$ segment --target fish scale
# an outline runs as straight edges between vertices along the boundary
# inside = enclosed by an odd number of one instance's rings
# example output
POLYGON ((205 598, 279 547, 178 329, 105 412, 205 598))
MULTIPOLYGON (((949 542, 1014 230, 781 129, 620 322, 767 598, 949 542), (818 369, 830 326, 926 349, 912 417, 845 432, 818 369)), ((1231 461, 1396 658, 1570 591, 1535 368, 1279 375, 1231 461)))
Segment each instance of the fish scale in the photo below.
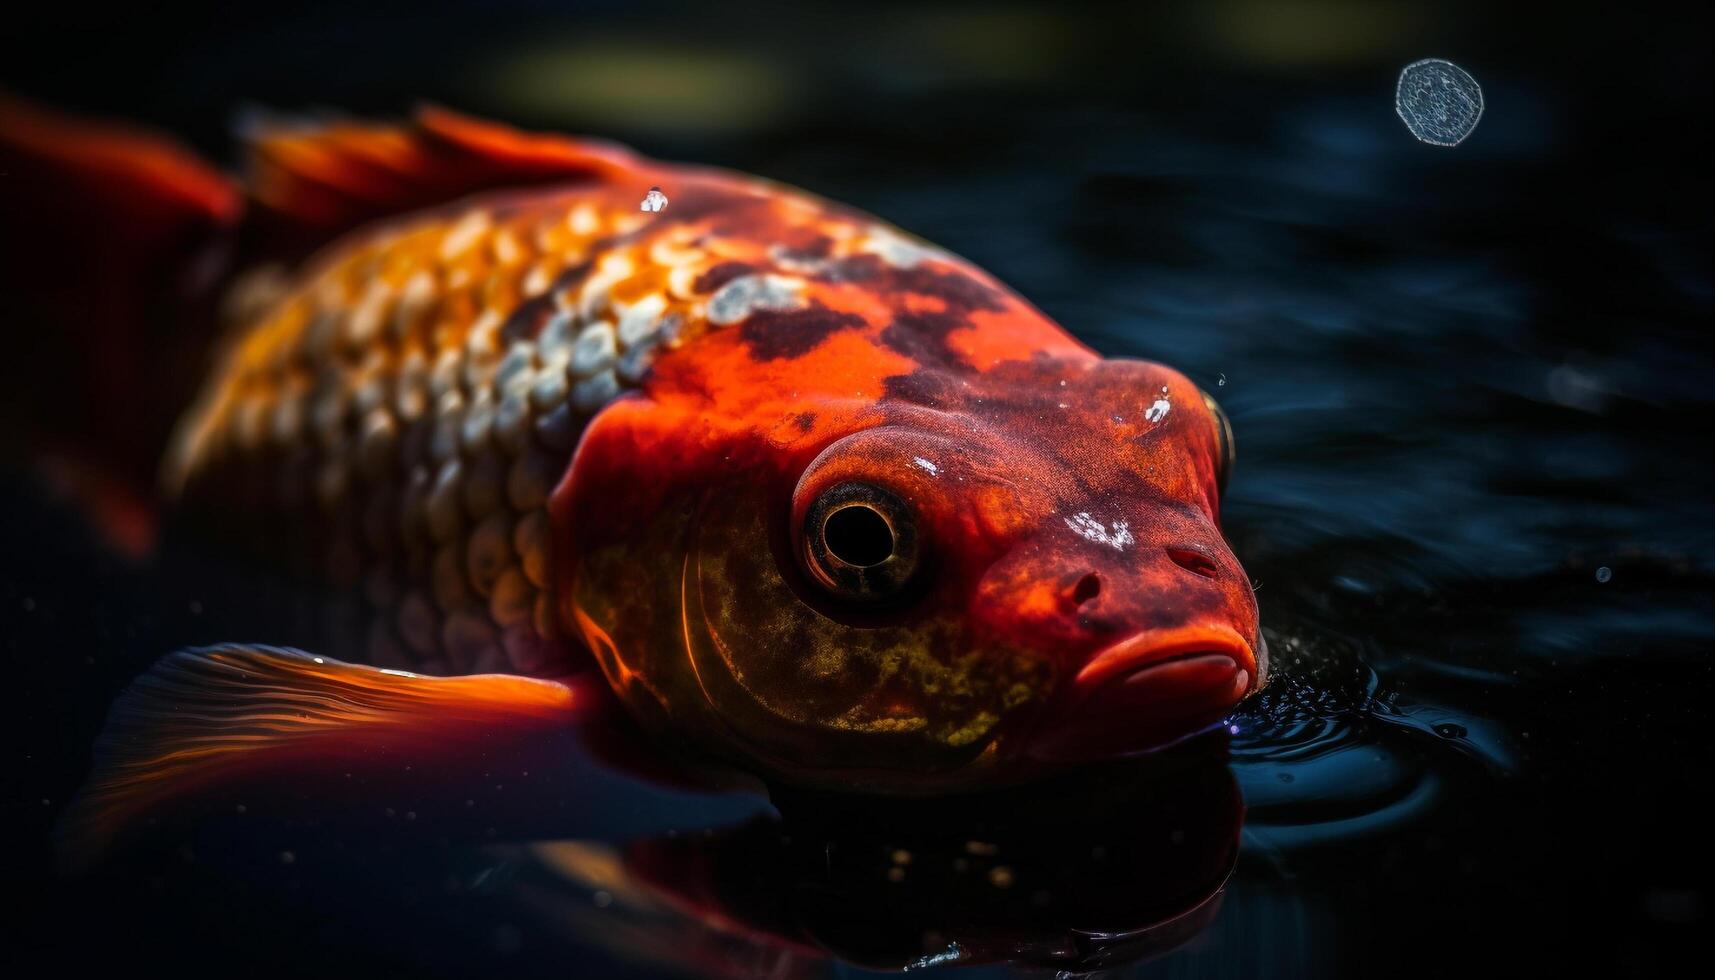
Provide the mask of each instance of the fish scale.
MULTIPOLYGON (((657 353, 692 342, 700 333, 739 322, 753 310, 787 305, 814 265, 868 254, 902 264, 930 251, 884 225, 759 181, 724 179, 698 213, 643 214, 621 188, 478 198, 444 211, 360 230, 325 250, 279 300, 239 322, 200 399, 181 423, 166 469, 167 484, 186 505, 232 505, 234 473, 249 472, 250 519, 296 518, 316 576, 347 596, 360 594, 368 610, 356 619, 335 602, 329 639, 362 634, 365 642, 342 651, 378 665, 432 674, 511 671, 539 676, 564 671, 569 653, 555 619, 546 500, 567 468, 584 423, 609 402, 643 382, 657 353), (817 242, 814 259, 781 244, 817 242)), ((694 184, 674 197, 685 204, 697 201, 694 184)))

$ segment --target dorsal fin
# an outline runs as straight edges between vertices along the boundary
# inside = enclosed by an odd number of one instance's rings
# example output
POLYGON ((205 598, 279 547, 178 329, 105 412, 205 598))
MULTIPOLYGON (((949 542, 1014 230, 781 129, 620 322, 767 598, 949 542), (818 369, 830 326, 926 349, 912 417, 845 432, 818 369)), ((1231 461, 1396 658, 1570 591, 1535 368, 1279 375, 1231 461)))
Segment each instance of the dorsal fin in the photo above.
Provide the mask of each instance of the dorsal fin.
POLYGON ((311 247, 367 221, 444 203, 484 190, 616 178, 639 164, 632 152, 613 144, 525 132, 432 106, 424 106, 406 123, 381 123, 352 120, 295 121, 272 117, 254 117, 244 128, 249 189, 269 232, 283 236, 287 247, 311 247))

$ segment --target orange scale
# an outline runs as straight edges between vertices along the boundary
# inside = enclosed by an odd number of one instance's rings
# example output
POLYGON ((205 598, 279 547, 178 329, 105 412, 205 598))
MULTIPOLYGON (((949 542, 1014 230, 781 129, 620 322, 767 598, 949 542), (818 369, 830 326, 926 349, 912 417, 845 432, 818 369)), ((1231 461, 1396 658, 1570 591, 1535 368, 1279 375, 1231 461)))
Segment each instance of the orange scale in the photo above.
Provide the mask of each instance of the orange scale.
POLYGON ((613 285, 608 293, 612 299, 625 304, 634 304, 653 294, 667 296, 667 277, 665 271, 650 265, 642 265, 640 272, 613 285))
POLYGON ((520 298, 519 279, 519 270, 515 268, 495 268, 484 280, 481 287, 481 303, 486 308, 493 309, 507 313, 517 306, 520 298))

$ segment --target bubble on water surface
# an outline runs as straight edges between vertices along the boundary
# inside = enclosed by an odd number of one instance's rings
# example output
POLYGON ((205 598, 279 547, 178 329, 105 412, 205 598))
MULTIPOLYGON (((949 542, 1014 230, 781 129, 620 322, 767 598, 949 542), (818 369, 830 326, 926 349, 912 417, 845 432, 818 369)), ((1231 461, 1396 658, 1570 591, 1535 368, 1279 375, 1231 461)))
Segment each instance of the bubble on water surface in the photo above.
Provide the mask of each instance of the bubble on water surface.
POLYGON ((1605 583, 1609 582, 1612 576, 1611 569, 1603 565, 1596 570, 1595 577, 1598 583, 1605 583))
POLYGON ((944 964, 956 962, 965 956, 965 951, 957 942, 949 943, 944 951, 926 955, 908 964, 903 968, 907 971, 926 968, 944 964))
POLYGON ((1412 134, 1421 141, 1432 145, 1450 147, 1458 145, 1475 129, 1484 109, 1481 88, 1472 76, 1456 65, 1443 59, 1424 59, 1406 66, 1401 72, 1396 90, 1396 110, 1412 134))

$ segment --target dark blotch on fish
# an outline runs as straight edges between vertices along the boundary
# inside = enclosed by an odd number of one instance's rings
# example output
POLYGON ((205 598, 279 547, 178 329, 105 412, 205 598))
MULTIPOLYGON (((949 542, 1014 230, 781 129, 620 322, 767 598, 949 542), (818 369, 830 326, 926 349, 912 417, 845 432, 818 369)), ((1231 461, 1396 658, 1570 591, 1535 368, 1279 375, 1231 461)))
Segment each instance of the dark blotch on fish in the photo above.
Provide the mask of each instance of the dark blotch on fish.
POLYGON ((948 335, 955 330, 969 325, 967 319, 961 314, 945 312, 927 312, 923 313, 901 313, 880 334, 879 340, 891 350, 920 362, 944 360, 950 353, 946 345, 948 335))
POLYGON ((749 347, 753 356, 760 360, 790 359, 803 356, 837 331, 864 326, 866 321, 856 314, 835 312, 819 304, 804 309, 783 311, 759 310, 746 319, 740 329, 740 337, 749 347))
POLYGON ((755 271, 755 266, 748 263, 736 261, 728 261, 716 265, 703 272, 693 283, 694 290, 701 293, 713 292, 735 279, 755 271))

